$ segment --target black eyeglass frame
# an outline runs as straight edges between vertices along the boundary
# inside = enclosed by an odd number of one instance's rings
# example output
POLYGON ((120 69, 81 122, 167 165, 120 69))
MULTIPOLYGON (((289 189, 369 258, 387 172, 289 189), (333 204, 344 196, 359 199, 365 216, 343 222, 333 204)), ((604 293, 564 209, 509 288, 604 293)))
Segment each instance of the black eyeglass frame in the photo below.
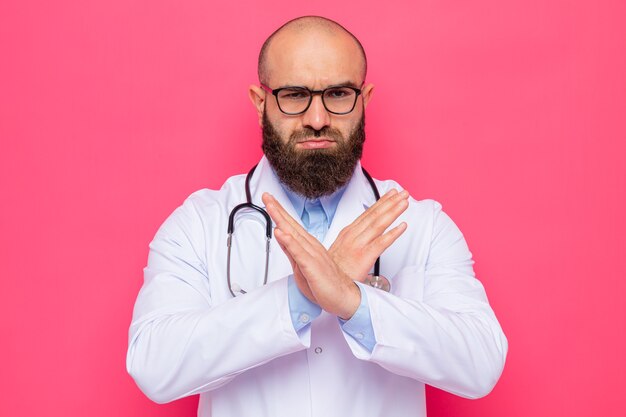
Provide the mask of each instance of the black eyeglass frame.
POLYGON ((322 90, 310 90, 309 88, 302 86, 289 86, 273 89, 263 84, 260 84, 262 88, 271 93, 275 96, 277 105, 282 113, 288 115, 299 115, 305 113, 311 105, 313 98, 313 96, 319 94, 321 97, 322 103, 325 109, 330 113, 338 115, 345 115, 351 113, 354 109, 359 96, 361 94, 362 90, 358 88, 346 85, 338 85, 330 86, 322 90), (347 88, 353 90, 355 93, 355 97, 353 105, 348 112, 335 112, 328 109, 324 99, 324 93, 328 90, 336 89, 338 88, 347 88), (308 105, 301 112, 293 113, 285 112, 281 107, 278 95, 281 90, 292 89, 307 91, 310 95, 308 105))

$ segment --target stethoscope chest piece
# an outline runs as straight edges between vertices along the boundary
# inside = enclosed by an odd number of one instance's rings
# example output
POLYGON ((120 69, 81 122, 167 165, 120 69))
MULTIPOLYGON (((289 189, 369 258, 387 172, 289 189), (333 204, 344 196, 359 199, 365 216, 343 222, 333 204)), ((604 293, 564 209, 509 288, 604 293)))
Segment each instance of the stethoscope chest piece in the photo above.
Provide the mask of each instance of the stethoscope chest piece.
POLYGON ((370 273, 366 279, 365 283, 377 289, 384 290, 382 291, 390 292, 390 288, 391 288, 389 280, 385 277, 381 275, 377 275, 370 273))

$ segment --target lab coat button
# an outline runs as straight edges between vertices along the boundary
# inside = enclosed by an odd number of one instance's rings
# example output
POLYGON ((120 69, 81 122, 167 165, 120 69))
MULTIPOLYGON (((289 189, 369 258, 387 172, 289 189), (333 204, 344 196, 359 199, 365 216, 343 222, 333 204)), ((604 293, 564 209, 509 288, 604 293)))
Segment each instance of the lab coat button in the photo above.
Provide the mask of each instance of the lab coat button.
POLYGON ((317 354, 321 354, 322 352, 322 348, 320 347, 316 347, 315 349, 315 353, 317 354))
POLYGON ((310 316, 308 314, 304 313, 302 313, 299 318, 299 321, 302 323, 308 323, 310 319, 310 316))

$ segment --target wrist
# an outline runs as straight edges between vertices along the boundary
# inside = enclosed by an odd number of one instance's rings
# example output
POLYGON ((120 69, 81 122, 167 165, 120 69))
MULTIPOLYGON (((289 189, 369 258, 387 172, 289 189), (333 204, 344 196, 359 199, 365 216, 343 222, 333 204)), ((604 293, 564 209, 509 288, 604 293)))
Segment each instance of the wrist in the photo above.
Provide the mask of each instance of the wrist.
POLYGON ((361 291, 357 284, 352 281, 346 296, 345 299, 344 310, 338 317, 345 321, 349 320, 356 312, 361 302, 361 291))

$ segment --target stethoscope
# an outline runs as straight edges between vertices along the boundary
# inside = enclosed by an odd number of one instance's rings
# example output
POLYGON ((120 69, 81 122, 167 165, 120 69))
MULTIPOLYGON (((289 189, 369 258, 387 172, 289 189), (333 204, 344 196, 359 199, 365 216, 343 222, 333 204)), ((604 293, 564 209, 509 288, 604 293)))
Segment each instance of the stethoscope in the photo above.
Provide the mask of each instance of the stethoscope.
MULTIPOLYGON (((265 209, 252 203, 250 188, 250 181, 258 165, 254 165, 248 173, 246 177, 245 184, 246 202, 239 204, 233 208, 229 215, 228 225, 227 250, 227 279, 229 291, 233 297, 236 297, 235 291, 244 294, 247 292, 236 284, 232 285, 230 275, 231 253, 232 241, 234 230, 234 223, 237 212, 242 209, 246 208, 254 210, 261 214, 265 220, 265 236, 266 240, 265 251, 265 268, 263 285, 267 285, 268 274, 270 243, 272 236, 272 221, 265 209)), ((374 265, 374 270, 372 274, 369 274, 365 282, 375 288, 390 292, 390 284, 389 280, 380 274, 380 257, 378 257, 374 265)), ((381 198, 377 187, 374 181, 368 172, 362 167, 362 171, 369 183, 377 201, 381 198)))

